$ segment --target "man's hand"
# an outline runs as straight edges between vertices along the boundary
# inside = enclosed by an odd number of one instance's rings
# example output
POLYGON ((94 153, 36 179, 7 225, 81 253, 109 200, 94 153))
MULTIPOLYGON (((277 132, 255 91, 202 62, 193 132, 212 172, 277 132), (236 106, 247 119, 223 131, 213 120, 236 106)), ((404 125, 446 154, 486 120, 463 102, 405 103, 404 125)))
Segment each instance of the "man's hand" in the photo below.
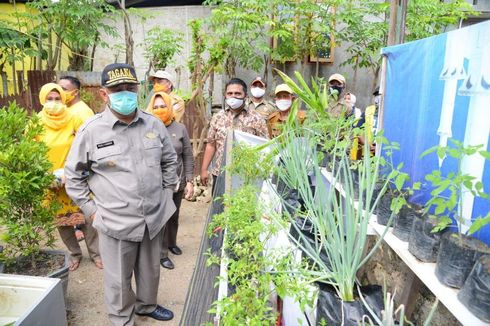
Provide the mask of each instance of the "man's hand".
POLYGON ((193 184, 192 182, 187 182, 184 192, 185 196, 185 199, 190 200, 192 197, 194 193, 194 189, 193 184))
POLYGON ((204 186, 208 186, 209 174, 209 172, 208 171, 203 169, 201 172, 201 181, 204 186))

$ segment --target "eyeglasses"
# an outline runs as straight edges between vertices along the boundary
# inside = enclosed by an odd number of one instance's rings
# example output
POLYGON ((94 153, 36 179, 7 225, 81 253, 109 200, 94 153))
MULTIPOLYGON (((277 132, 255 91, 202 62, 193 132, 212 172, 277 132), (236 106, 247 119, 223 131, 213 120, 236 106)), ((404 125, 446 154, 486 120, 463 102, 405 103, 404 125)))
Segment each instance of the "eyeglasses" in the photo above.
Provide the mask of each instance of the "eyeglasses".
POLYGON ((157 105, 152 108, 154 109, 162 109, 167 108, 166 105, 157 105))

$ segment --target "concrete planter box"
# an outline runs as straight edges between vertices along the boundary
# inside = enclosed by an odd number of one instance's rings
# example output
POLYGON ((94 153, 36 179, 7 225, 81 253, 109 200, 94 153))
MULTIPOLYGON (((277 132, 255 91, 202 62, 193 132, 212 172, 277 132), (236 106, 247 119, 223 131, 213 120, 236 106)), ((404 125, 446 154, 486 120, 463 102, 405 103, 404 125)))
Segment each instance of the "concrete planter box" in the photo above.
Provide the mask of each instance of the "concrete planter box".
POLYGON ((28 276, 5 274, 0 274, 0 325, 10 324, 15 325, 40 325, 63 326, 67 325, 65 306, 62 283, 61 279, 53 278, 28 276))

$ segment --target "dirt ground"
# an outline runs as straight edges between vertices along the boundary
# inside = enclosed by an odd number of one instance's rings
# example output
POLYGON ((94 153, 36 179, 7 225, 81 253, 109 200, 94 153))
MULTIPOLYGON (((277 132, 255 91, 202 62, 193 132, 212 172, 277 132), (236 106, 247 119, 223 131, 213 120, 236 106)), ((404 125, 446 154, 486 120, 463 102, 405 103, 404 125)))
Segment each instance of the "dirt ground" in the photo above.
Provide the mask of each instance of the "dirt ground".
MULTIPOLYGON (((174 270, 161 269, 158 303, 172 310, 175 315, 174 319, 168 322, 160 322, 149 318, 137 316, 136 321, 138 325, 160 325, 171 326, 179 324, 184 306, 187 290, 195 265, 204 224, 209 204, 201 202, 189 202, 184 200, 182 204, 179 223, 178 244, 183 251, 183 255, 177 256, 169 254, 176 267, 174 270)), ((88 257, 85 244, 81 242, 84 253, 84 258, 79 268, 75 271, 70 273, 69 279, 67 305, 68 313, 68 323, 73 326, 84 325, 109 325, 103 298, 103 272, 95 267, 88 257)), ((64 250, 63 245, 60 240, 57 247, 64 250)))

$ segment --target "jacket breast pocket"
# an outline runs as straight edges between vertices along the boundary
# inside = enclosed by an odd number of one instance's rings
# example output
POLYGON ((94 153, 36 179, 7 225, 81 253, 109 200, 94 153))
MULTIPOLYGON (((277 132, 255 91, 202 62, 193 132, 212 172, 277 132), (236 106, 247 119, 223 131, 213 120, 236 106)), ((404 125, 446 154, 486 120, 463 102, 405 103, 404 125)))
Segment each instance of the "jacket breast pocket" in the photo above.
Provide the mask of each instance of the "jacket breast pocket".
POLYGON ((113 146, 101 148, 96 150, 94 154, 94 158, 96 162, 98 168, 107 169, 120 170, 124 170, 124 164, 122 155, 122 151, 119 146, 113 144, 113 146))
POLYGON ((160 166, 162 154, 163 146, 159 140, 157 139, 145 139, 143 143, 144 147, 144 152, 145 158, 144 158, 148 166, 160 166))

